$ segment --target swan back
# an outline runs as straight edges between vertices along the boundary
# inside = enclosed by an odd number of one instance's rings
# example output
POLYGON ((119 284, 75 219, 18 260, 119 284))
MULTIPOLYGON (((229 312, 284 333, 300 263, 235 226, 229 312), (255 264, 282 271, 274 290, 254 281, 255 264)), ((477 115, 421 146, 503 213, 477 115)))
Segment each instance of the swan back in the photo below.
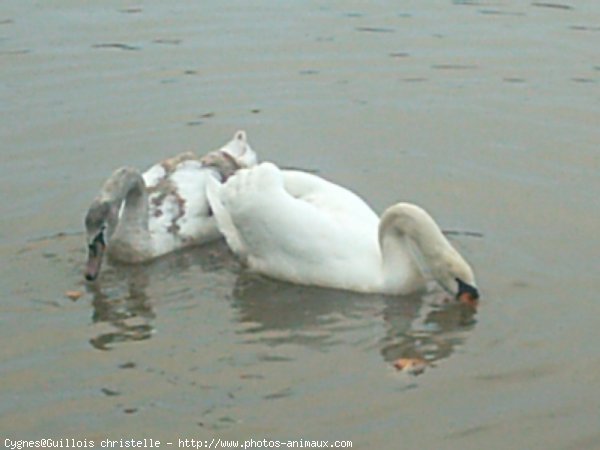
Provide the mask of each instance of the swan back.
POLYGON ((380 260, 380 254, 377 242, 377 216, 359 197, 349 191, 311 174, 283 171, 270 163, 263 163, 255 167, 239 171, 223 185, 209 190, 209 198, 220 228, 234 252, 243 258, 251 269, 272 277, 303 284, 310 284, 362 291, 372 291, 381 281, 377 274, 380 260))
POLYGON ((158 184, 148 188, 148 198, 149 218, 148 222, 149 236, 153 246, 153 253, 157 255, 167 253, 176 249, 192 245, 200 244, 217 239, 219 235, 216 224, 211 216, 208 201, 204 193, 208 180, 218 177, 211 169, 207 168, 197 159, 188 159, 180 162, 167 172, 158 184))
POLYGON ((283 186, 286 192, 295 198, 310 204, 324 213, 335 217, 340 221, 347 219, 346 226, 353 226, 376 227, 379 221, 378 217, 367 203, 353 192, 313 174, 295 170, 285 170, 281 172, 283 179, 283 186))

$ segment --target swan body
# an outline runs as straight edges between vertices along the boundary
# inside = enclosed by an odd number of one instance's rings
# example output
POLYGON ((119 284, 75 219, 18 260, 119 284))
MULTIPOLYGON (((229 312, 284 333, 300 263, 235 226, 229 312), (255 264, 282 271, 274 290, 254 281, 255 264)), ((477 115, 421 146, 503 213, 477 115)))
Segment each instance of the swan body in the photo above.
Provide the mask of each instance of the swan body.
POLYGON ((208 179, 219 183, 230 177, 238 168, 256 165, 256 155, 248 144, 245 132, 239 130, 230 142, 221 148, 200 157, 190 152, 181 154, 158 163, 142 174, 136 169, 125 167, 119 168, 108 178, 87 212, 85 220, 89 253, 85 275, 88 280, 96 279, 100 270, 104 249, 111 259, 131 263, 147 261, 178 249, 215 240, 221 236, 206 197, 206 190, 208 179))
POLYGON ((271 163, 263 163, 257 166, 239 171, 222 185, 209 180, 207 194, 219 228, 233 252, 252 270, 271 277, 295 283, 370 293, 405 295, 424 289, 427 280, 432 277, 447 291, 458 296, 468 291, 473 298, 478 296, 472 269, 447 240, 431 216, 420 207, 407 203, 400 203, 388 208, 380 218, 373 211, 359 196, 344 188, 314 175, 298 171, 283 171, 271 163))

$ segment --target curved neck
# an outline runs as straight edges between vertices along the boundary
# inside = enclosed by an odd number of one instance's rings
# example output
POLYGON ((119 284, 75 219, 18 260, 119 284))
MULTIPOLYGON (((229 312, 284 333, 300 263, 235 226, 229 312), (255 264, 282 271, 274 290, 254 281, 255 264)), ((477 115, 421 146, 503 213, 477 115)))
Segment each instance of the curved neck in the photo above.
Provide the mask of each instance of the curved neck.
POLYGON ((114 231, 119 235, 119 229, 123 228, 127 229, 127 233, 131 233, 131 227, 138 231, 148 230, 148 205, 147 194, 145 184, 141 175, 137 170, 130 168, 121 168, 114 172, 111 176, 105 183, 100 194, 101 199, 109 203, 113 211, 117 211, 116 215, 123 205, 121 216, 118 219, 118 224, 115 224, 116 229, 114 231))
POLYGON ((424 276, 428 271, 438 282, 445 270, 445 261, 458 254, 445 237, 439 227, 427 212, 415 205, 404 203, 400 203, 389 208, 383 214, 380 222, 379 233, 379 239, 382 252, 384 271, 387 277, 392 278, 406 270, 409 275, 409 280, 415 282, 419 276, 424 285, 424 276), (398 267, 399 259, 405 267, 398 267))
POLYGON ((414 241, 422 255, 427 259, 434 257, 450 249, 454 250, 442 232, 437 224, 429 214, 419 207, 415 205, 404 203, 400 203, 387 209, 382 216, 380 228, 380 236, 391 233, 407 237, 414 241))

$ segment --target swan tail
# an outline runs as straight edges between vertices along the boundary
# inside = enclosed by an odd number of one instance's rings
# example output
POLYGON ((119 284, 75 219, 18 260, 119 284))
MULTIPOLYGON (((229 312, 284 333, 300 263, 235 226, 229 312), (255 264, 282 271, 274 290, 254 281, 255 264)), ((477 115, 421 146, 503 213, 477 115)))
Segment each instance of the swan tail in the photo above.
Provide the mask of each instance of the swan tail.
POLYGON ((234 158, 242 167, 251 167, 257 164, 257 156, 250 146, 248 141, 246 132, 242 130, 238 130, 235 134, 231 141, 221 148, 220 151, 228 154, 234 158))

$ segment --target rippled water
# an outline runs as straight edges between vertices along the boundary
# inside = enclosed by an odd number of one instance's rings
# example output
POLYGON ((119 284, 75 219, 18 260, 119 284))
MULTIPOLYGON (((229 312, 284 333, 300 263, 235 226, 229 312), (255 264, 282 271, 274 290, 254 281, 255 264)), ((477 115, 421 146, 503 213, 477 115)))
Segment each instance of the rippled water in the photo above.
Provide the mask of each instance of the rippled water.
POLYGON ((353 440, 354 448, 597 448, 600 353, 596 344, 598 273, 600 73, 600 7, 594 3, 485 1, 383 2, 199 2, 187 4, 64 1, 57 3, 6 0, 0 10, 1 258, 0 434, 15 440, 55 436, 90 439, 143 437, 172 441, 181 438, 353 440), (85 247, 82 226, 84 211, 107 175, 120 164, 144 168, 165 157, 188 149, 203 153, 224 144, 238 128, 247 130, 251 144, 262 159, 315 171, 360 193, 379 211, 397 200, 415 201, 430 210, 460 249, 475 268, 484 298, 477 314, 440 301, 439 292, 420 298, 389 298, 301 287, 265 280, 244 272, 222 243, 177 253, 140 267, 108 265, 98 284, 84 285, 82 275, 85 247), (399 357, 421 357, 430 363, 418 376, 397 372, 392 364, 399 357), (85 292, 76 302, 64 296, 72 288, 85 292))

